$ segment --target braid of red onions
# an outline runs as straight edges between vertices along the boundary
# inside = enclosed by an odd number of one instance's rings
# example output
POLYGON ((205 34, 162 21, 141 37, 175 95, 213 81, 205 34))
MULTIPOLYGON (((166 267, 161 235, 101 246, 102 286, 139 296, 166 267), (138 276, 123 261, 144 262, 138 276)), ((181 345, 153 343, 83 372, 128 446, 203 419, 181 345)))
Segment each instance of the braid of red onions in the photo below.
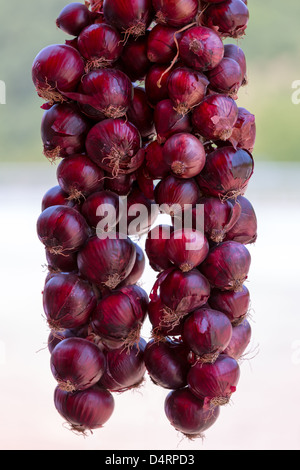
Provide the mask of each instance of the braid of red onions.
POLYGON ((44 101, 41 133, 43 154, 53 163, 57 163, 57 182, 43 195, 41 212, 37 224, 37 234, 45 249, 48 271, 43 293, 43 305, 48 326, 51 371, 57 382, 53 404, 74 432, 85 433, 103 427, 114 411, 114 395, 148 384, 166 389, 165 414, 172 427, 190 439, 200 438, 217 421, 221 407, 229 402, 240 378, 239 360, 250 343, 251 329, 248 315, 250 294, 246 286, 251 264, 250 246, 257 240, 257 216, 245 194, 254 171, 253 151, 256 137, 255 116, 237 103, 240 88, 247 83, 246 57, 241 47, 223 42, 225 38, 239 38, 246 33, 249 16, 248 3, 241 0, 91 0, 83 4, 70 2, 58 15, 55 25, 70 37, 61 45, 47 46, 36 56, 32 69, 32 78, 38 96, 44 101), (157 278, 149 295, 142 286, 147 261, 157 278), (148 343, 142 336, 147 320, 150 326, 148 343), (160 222, 160 214, 171 220, 160 222))

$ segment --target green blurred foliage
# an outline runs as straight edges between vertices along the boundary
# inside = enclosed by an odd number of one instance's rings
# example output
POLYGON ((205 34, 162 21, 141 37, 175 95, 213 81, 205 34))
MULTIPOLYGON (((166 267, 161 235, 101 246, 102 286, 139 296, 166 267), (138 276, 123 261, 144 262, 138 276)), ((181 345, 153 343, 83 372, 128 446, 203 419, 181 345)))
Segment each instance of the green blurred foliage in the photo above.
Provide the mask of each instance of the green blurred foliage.
MULTIPOLYGON (((257 125, 257 140, 255 150, 255 160, 299 161, 298 142, 298 126, 300 114, 300 105, 291 104, 292 82, 300 78, 300 41, 299 32, 300 2, 296 0, 247 0, 250 11, 250 20, 246 36, 237 42, 247 55, 249 85, 240 91, 238 105, 243 106, 256 115, 257 125)), ((1 0, 0 37, 0 80, 5 81, 7 90, 6 105, 0 105, 0 161, 43 161, 40 134, 40 124, 43 112, 40 108, 42 102, 36 95, 31 79, 31 67, 33 59, 42 48, 52 43, 63 43, 67 36, 56 27, 55 20, 58 14, 67 2, 63 0, 33 0, 9 2, 1 0)))

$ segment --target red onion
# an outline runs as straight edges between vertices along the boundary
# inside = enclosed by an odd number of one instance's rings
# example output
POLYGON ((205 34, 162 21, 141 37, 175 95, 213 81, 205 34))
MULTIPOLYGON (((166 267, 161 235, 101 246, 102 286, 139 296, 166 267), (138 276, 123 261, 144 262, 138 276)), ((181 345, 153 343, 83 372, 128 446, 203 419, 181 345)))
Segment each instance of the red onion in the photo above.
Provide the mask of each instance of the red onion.
POLYGON ((57 205, 71 205, 70 201, 68 199, 68 194, 62 190, 62 188, 58 185, 56 185, 48 190, 44 195, 42 199, 41 209, 43 211, 49 207, 57 205))
POLYGON ((204 307, 193 312, 185 321, 183 331, 183 341, 197 357, 197 361, 201 363, 213 363, 217 358, 226 348, 229 344, 232 336, 232 329, 231 322, 224 313, 210 308, 204 308, 204 307))
POLYGON ((145 243, 145 249, 148 259, 149 263, 153 270, 159 272, 163 271, 167 269, 173 265, 166 253, 166 245, 170 237, 173 230, 173 227, 166 224, 160 224, 150 230, 147 236, 145 243))
POLYGON ((154 113, 154 122, 157 134, 157 140, 159 144, 163 143, 170 137, 175 133, 184 132, 191 132, 191 125, 189 115, 185 115, 183 116, 177 112, 174 108, 172 101, 170 99, 166 99, 161 101, 156 105, 154 113))
POLYGON ((160 102, 169 98, 168 93, 168 87, 167 89, 168 80, 172 72, 172 70, 167 71, 167 65, 155 64, 149 70, 145 78, 145 90, 150 104, 154 106, 160 102))
POLYGON ((172 327, 164 326, 164 310, 165 306, 162 303, 160 297, 155 300, 150 300, 148 307, 148 315, 152 328, 152 336, 155 341, 161 341, 165 340, 165 337, 169 336, 173 337, 182 335, 184 322, 185 318, 180 321, 179 324, 172 327))
POLYGON ((78 267, 82 275, 88 280, 100 288, 108 287, 110 289, 114 289, 129 275, 133 268, 136 257, 135 247, 133 243, 129 238, 115 232, 114 238, 98 238, 97 236, 91 237, 80 251, 78 255, 78 267))
POLYGON ((237 105, 233 99, 225 95, 213 94, 208 96, 194 109, 192 120, 195 132, 198 133, 207 140, 228 140, 232 134, 233 128, 236 123, 238 116, 238 109, 237 105))
POLYGON ((64 101, 63 93, 75 90, 84 72, 84 62, 77 50, 68 45, 62 45, 57 44, 50 45, 41 50, 35 58, 32 67, 32 80, 40 97, 51 104, 64 101))
POLYGON ((158 23, 165 24, 165 23, 176 28, 184 26, 192 22, 196 15, 198 11, 198 0, 191 0, 179 1, 175 2, 172 0, 153 0, 153 5, 156 12, 156 19, 158 23))
POLYGON ((137 38, 129 39, 124 46, 122 54, 118 62, 118 66, 127 74, 130 79, 134 82, 138 80, 144 80, 145 77, 152 64, 148 58, 147 53, 147 46, 148 34, 146 31, 146 34, 137 38))
POLYGON ((243 196, 239 196, 235 202, 240 206, 241 210, 241 214, 237 221, 230 230, 226 233, 226 241, 232 240, 244 244, 244 245, 254 243, 257 239, 257 219, 255 211, 250 201, 243 196))
POLYGON ((199 218, 204 216, 204 232, 209 240, 218 243, 224 241, 227 232, 237 221, 241 211, 239 205, 232 203, 228 200, 223 201, 216 197, 207 197, 199 199, 197 206, 193 207, 191 211, 192 213, 192 225, 195 229, 198 223, 203 219, 199 218))
POLYGON ((78 38, 78 49, 81 54, 86 60, 86 71, 103 67, 111 66, 115 62, 118 60, 122 53, 123 49, 122 38, 118 31, 110 25, 103 23, 101 24, 93 24, 82 30, 78 38))
POLYGON ((134 173, 130 174, 121 174, 121 173, 117 176, 111 177, 111 175, 107 176, 104 181, 105 185, 105 189, 113 192, 121 196, 127 196, 129 193, 131 189, 132 185, 136 178, 134 173))
POLYGON ((165 402, 165 411, 167 418, 175 429, 183 434, 190 439, 200 438, 203 437, 203 432, 210 428, 218 419, 220 412, 220 406, 205 406, 203 401, 192 394, 188 388, 184 388, 172 391, 167 396, 165 402))
POLYGON ((144 272, 146 264, 146 261, 144 253, 142 249, 139 245, 135 243, 136 253, 136 260, 133 268, 129 275, 127 276, 125 280, 120 283, 119 287, 122 287, 136 284, 141 278, 144 272))
POLYGON ((244 319, 242 323, 233 327, 232 338, 224 353, 238 361, 240 359, 241 359, 249 344, 251 340, 252 332, 251 326, 247 320, 248 319, 244 319))
POLYGON ((206 76, 199 71, 190 69, 187 67, 178 67, 170 74, 167 85, 169 98, 171 99, 174 104, 176 111, 180 114, 185 115, 194 107, 198 105, 202 101, 206 94, 207 87, 209 82, 206 76))
POLYGON ((58 387, 55 389, 54 400, 56 408, 62 417, 67 420, 73 431, 85 434, 89 431, 100 428, 109 420, 114 410, 114 398, 110 392, 96 385, 87 390, 72 392, 63 391, 58 387))
POLYGON ((154 125, 154 121, 153 110, 148 103, 147 97, 146 93, 143 88, 139 87, 135 87, 134 90, 133 99, 127 111, 127 117, 130 122, 135 125, 138 130, 143 138, 150 137, 148 136, 153 135, 155 130, 154 125))
POLYGON ((51 355, 51 370, 54 377, 57 381, 61 390, 72 392, 79 390, 84 390, 89 388, 96 384, 100 379, 105 371, 106 365, 106 359, 102 351, 96 345, 85 339, 72 337, 63 340, 55 347, 51 355))
POLYGON ((194 310, 204 305, 208 300, 210 293, 210 286, 208 281, 196 268, 188 272, 183 272, 179 269, 175 269, 166 276, 160 286, 160 297, 162 302, 165 306, 162 326, 171 327, 179 323, 181 319, 194 310))
POLYGON ((163 158, 165 163, 174 175, 181 178, 192 178, 199 174, 204 167, 206 159, 206 155, 204 147, 200 140, 191 134, 187 133, 177 133, 170 137, 169 137, 163 147, 163 158))
POLYGON ((115 228, 125 210, 124 204, 120 197, 114 192, 102 190, 104 191, 93 192, 84 202, 82 206, 81 212, 90 226, 97 231, 97 233, 109 232, 115 228))
POLYGON ((86 5, 77 2, 73 2, 65 6, 60 13, 56 21, 56 26, 66 33, 72 36, 78 36, 82 30, 90 24, 91 19, 91 15, 86 5))
POLYGON ((238 110, 238 118, 233 129, 233 131, 229 139, 230 142, 234 148, 241 148, 250 152, 254 151, 253 150, 256 138, 256 127, 255 116, 245 109, 240 107, 238 110))
POLYGON ((114 176, 118 176, 119 173, 130 173, 135 171, 142 165, 144 158, 144 153, 139 151, 141 148, 141 137, 136 127, 123 119, 107 119, 95 125, 90 131, 86 140, 86 147, 89 157, 99 166, 114 176))
POLYGON ((41 125, 41 135, 43 144, 44 154, 49 160, 53 161, 59 157, 65 157, 73 154, 85 152, 85 139, 90 127, 87 120, 79 111, 77 107, 74 103, 65 103, 63 104, 57 104, 44 112, 41 125))
POLYGON ((145 33, 152 20, 152 9, 151 0, 104 0, 103 5, 103 10, 106 21, 116 27, 120 31, 125 34, 125 38, 131 35, 137 37, 145 33))
POLYGON ((209 250, 209 243, 203 234, 199 231, 189 228, 182 229, 173 231, 169 239, 166 243, 166 255, 172 262, 184 272, 187 272, 193 269, 202 263, 208 254, 209 250))
POLYGON ((231 396, 235 391, 240 377, 240 369, 236 360, 224 354, 220 354, 216 361, 213 363, 199 363, 194 365, 190 370, 188 374, 188 384, 191 392, 197 397, 203 400, 205 404, 209 404, 213 406, 221 406, 229 403, 231 396))
POLYGON ((225 313, 234 326, 242 322, 246 316, 247 316, 250 304, 250 295, 249 291, 245 285, 243 285, 240 291, 224 291, 217 289, 212 289, 211 294, 209 301, 211 307, 225 313))
POLYGON ((149 144, 145 148, 145 165, 150 177, 154 179, 161 179, 169 175, 169 166, 165 164, 163 156, 163 145, 159 144, 156 139, 149 144))
POLYGON ((209 88, 215 92, 226 94, 236 100, 238 97, 238 92, 243 83, 244 77, 239 63, 232 59, 228 57, 224 57, 218 65, 212 70, 207 73, 207 76, 209 80, 209 88))
POLYGON ((154 201, 154 195, 155 183, 154 179, 150 174, 147 168, 145 160, 143 164, 136 172, 135 172, 137 185, 140 190, 148 200, 153 201, 154 201))
MULTIPOLYGON (((157 24, 151 30, 148 38, 147 49, 147 55, 150 61, 155 63, 162 64, 167 64, 172 61, 176 54, 177 50, 175 40, 175 35, 177 32, 176 28, 171 27, 163 25, 157 24)), ((177 40, 179 39, 177 36, 177 40)))
POLYGON ((129 351, 129 352, 123 349, 109 350, 106 353, 107 366, 106 371, 99 382, 103 387, 112 392, 123 392, 140 386, 144 380, 144 377, 146 370, 144 359, 144 353, 146 345, 146 341, 144 339, 140 339, 139 343, 134 345, 129 351))
POLYGON ((50 331, 47 344, 48 346, 48 351, 49 351, 51 355, 53 351, 57 344, 58 344, 62 341, 67 338, 74 337, 76 336, 75 332, 71 329, 65 329, 67 330, 57 331, 50 331))
POLYGON ((90 316, 95 308, 97 303, 95 294, 91 285, 85 281, 79 278, 76 274, 66 273, 59 273, 52 277, 45 286, 43 293, 43 305, 48 324, 52 330, 61 330, 80 327, 89 321, 90 316))
POLYGON ((141 288, 135 285, 120 288, 106 296, 99 302, 97 307, 93 314, 91 323, 94 333, 101 338, 102 343, 106 345, 109 349, 114 349, 125 348, 129 349, 135 344, 139 342, 141 328, 147 314, 148 304, 149 301, 147 293, 141 288))
POLYGON ((205 71, 210 70, 217 66, 222 59, 224 54, 224 46, 222 41, 218 35, 212 29, 201 26, 195 26, 184 32, 179 43, 179 51, 180 57, 185 64, 193 69, 200 71, 205 71))
POLYGON ((251 257, 247 248, 243 245, 239 243, 231 241, 227 241, 213 247, 205 260, 200 267, 201 271, 208 280, 212 286, 222 290, 231 290, 238 291, 242 290, 242 286, 248 277, 251 261, 251 257))
POLYGON ((69 200, 76 200, 87 197, 87 196, 103 187, 104 172, 85 155, 73 155, 61 161, 57 168, 57 177, 59 185, 65 192, 69 194, 69 200))
POLYGON ((106 118, 119 118, 125 115, 127 110, 131 103, 133 96, 133 87, 129 78, 123 72, 112 68, 91 71, 82 78, 80 86, 77 93, 68 93, 66 96, 76 101, 82 105, 85 114, 89 115, 91 107, 91 116, 94 117, 94 112, 99 113, 99 117, 106 118))
POLYGON ((136 236, 140 237, 148 232, 158 216, 159 212, 157 205, 152 201, 147 198, 138 187, 133 187, 133 188, 127 199, 127 211, 126 218, 121 219, 118 227, 121 232, 126 233, 130 236, 136 236))
POLYGON ((176 270, 176 267, 172 266, 164 270, 158 274, 157 275, 156 280, 151 290, 150 296, 150 300, 155 302, 159 300, 160 300, 160 289, 162 282, 166 279, 169 274, 176 270))
POLYGON ((198 184, 201 190, 208 196, 221 197, 226 199, 231 198, 235 199, 244 193, 254 170, 254 161, 252 155, 247 151, 240 149, 236 150, 230 146, 217 149, 207 155, 205 167, 202 171, 196 178, 198 184))
POLYGON ((77 272, 78 269, 77 264, 77 253, 70 253, 58 254, 52 253, 46 248, 46 257, 48 265, 48 270, 51 272, 77 272))
POLYGON ((241 48, 235 44, 225 44, 224 47, 224 57, 230 58, 236 61, 240 66, 242 72, 243 80, 242 85, 245 85, 247 82, 247 67, 245 54, 241 48))
POLYGON ((78 251, 83 245, 87 239, 89 234, 88 227, 85 220, 81 214, 73 208, 65 206, 51 206, 43 211, 40 215, 37 222, 37 233, 40 240, 48 249, 49 253, 60 254, 67 254, 78 251))
POLYGON ((245 3, 241 0, 224 0, 221 4, 211 5, 208 6, 203 13, 203 20, 206 26, 215 30, 223 37, 239 38, 243 36, 247 27, 249 18, 249 11, 245 3))
POLYGON ((168 389, 179 389, 187 385, 187 376, 190 366, 188 362, 188 358, 189 350, 184 343, 176 341, 166 338, 165 341, 157 342, 154 340, 150 340, 146 346, 144 359, 145 361, 146 368, 151 379, 156 385, 168 389))
POLYGON ((172 215, 180 212, 186 208, 185 205, 193 205, 197 203, 200 197, 200 191, 198 186, 193 178, 185 179, 174 177, 176 176, 169 175, 158 183, 155 189, 155 201, 160 206, 160 210, 167 214, 172 215))

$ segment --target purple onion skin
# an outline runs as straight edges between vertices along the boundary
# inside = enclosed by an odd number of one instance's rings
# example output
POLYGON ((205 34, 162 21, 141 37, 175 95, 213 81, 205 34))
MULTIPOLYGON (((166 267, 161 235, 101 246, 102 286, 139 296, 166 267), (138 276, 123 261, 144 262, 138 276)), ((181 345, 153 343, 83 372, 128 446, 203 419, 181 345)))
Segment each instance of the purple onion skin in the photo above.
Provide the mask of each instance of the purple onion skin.
POLYGON ((147 370, 153 382, 159 386, 168 389, 178 389, 187 386, 187 376, 190 366, 188 359, 189 349, 185 344, 166 338, 166 340, 161 342, 156 342, 154 339, 149 341, 145 350, 145 362, 147 370))
POLYGON ((238 325, 234 326, 231 341, 227 347, 224 351, 224 353, 238 361, 244 354, 251 340, 252 333, 252 329, 250 324, 246 318, 244 321, 238 325))
POLYGON ((236 202, 240 205, 241 209, 241 213, 236 223, 231 229, 227 232, 225 240, 230 241, 228 240, 235 241, 241 243, 245 245, 255 243, 257 239, 258 233, 257 235, 258 224, 256 214, 254 209, 251 203, 248 199, 243 196, 239 196, 236 202))
POLYGON ((71 425, 71 430, 82 433, 85 435, 87 431, 102 428, 105 423, 109 420, 113 413, 115 405, 113 395, 108 391, 96 385, 84 391, 70 392, 63 391, 58 387, 55 388, 54 399, 55 406, 60 415, 71 425))
POLYGON ((203 432, 210 428, 218 419, 220 412, 220 406, 208 406, 204 404, 204 401, 194 396, 188 388, 184 388, 177 390, 171 391, 166 398, 165 403, 165 413, 172 426, 178 431, 182 433, 187 437, 191 439, 203 437, 203 432))
POLYGON ((103 387, 112 392, 122 392, 139 386, 143 380, 146 370, 144 359, 144 353, 146 346, 146 342, 142 337, 138 344, 134 345, 129 352, 123 349, 109 350, 106 353, 107 368, 99 383, 103 387))

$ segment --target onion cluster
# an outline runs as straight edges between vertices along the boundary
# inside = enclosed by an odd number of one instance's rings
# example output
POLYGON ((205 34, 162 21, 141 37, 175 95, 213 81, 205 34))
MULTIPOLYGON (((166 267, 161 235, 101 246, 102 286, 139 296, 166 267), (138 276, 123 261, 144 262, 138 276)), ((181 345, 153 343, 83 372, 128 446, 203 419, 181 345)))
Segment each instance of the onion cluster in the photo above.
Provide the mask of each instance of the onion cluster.
POLYGON ((41 140, 44 156, 57 163, 57 183, 43 196, 40 216, 37 221, 37 236, 44 246, 48 269, 43 292, 43 307, 50 331, 48 341, 51 371, 57 383, 54 395, 55 407, 73 430, 84 433, 103 426, 114 412, 115 394, 140 386, 147 373, 154 384, 170 390, 165 402, 165 413, 172 426, 189 438, 196 438, 213 425, 237 386, 240 374, 239 361, 251 339, 251 327, 247 319, 250 299, 246 286, 251 260, 247 246, 257 239, 256 212, 244 195, 254 170, 253 151, 256 133, 255 116, 237 103, 239 89, 247 83, 246 59, 242 49, 234 44, 224 44, 224 38, 238 38, 245 34, 249 15, 247 3, 241 0, 200 1, 194 0, 92 0, 84 4, 70 3, 58 15, 56 25, 69 36, 63 44, 54 44, 41 50, 33 62, 32 80, 42 104, 41 140), (139 284, 147 261, 158 276, 149 295, 139 284), (142 328, 147 318, 153 330, 148 342, 142 337, 142 328), (170 225, 154 225, 159 213, 170 215, 170 225), (138 241, 145 236, 145 253, 138 241))

